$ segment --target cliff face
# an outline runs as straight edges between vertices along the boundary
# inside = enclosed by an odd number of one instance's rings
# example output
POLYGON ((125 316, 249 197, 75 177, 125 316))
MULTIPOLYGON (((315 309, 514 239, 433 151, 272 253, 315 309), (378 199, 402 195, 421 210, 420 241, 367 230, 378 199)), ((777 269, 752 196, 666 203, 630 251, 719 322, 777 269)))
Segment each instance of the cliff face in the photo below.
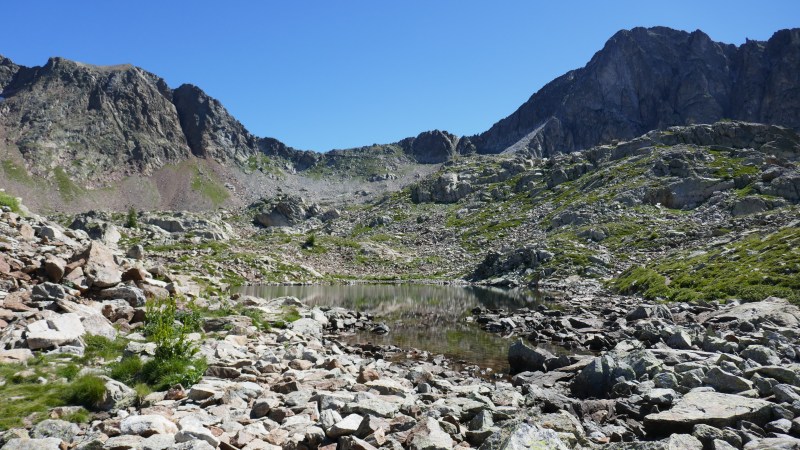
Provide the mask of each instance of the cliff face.
POLYGON ((184 85, 172 91, 160 77, 133 66, 127 65, 101 67, 79 63, 60 58, 51 58, 45 66, 29 68, 19 66, 5 58, 0 58, 0 146, 4 145, 8 156, 21 155, 31 173, 45 176, 58 166, 74 179, 102 182, 132 174, 149 175, 163 166, 180 162, 192 156, 210 159, 220 162, 242 161, 259 152, 259 139, 251 134, 214 99, 195 86, 184 85))
POLYGON ((542 156, 585 148, 617 139, 629 139, 651 130, 676 125, 714 122, 724 118, 775 124, 800 128, 800 29, 778 31, 768 42, 749 41, 740 47, 716 42, 700 31, 689 33, 661 27, 620 31, 612 37, 584 68, 569 72, 546 85, 511 115, 499 121, 486 132, 468 139, 479 153, 497 153, 505 151, 525 151, 542 156))
POLYGON ((258 139, 247 131, 241 123, 229 114, 219 101, 210 97, 196 86, 185 84, 176 89, 173 93, 173 99, 184 134, 189 147, 195 156, 211 158, 222 161, 232 159, 243 160, 259 151, 258 139))
POLYGON ((42 175, 59 166, 72 175, 82 178, 98 177, 105 178, 133 172, 148 173, 165 164, 183 159, 189 155, 170 90, 162 79, 133 66, 96 67, 52 57, 44 67, 19 68, 5 85, 2 94, 4 99, 0 105, 0 125, 5 131, 5 146, 18 149, 32 173, 42 175))

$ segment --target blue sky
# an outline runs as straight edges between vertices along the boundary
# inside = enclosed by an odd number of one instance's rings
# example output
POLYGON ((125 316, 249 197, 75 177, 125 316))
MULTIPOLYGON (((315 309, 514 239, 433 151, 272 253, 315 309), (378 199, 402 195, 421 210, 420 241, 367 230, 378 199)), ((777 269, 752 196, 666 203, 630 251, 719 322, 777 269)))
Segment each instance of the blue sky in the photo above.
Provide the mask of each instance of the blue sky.
POLYGON ((7 2, 0 13, 0 53, 23 65, 42 65, 52 55, 100 65, 131 63, 162 76, 173 87, 192 82, 220 100, 254 135, 275 137, 294 147, 321 151, 395 141, 431 129, 444 129, 459 135, 477 134, 510 113, 547 82, 569 70, 583 66, 615 31, 636 26, 662 25, 689 31, 701 28, 715 40, 741 45, 746 39, 766 40, 778 29, 800 26, 800 1, 737 1, 496 1, 446 0, 368 1, 149 1, 63 1, 7 2))

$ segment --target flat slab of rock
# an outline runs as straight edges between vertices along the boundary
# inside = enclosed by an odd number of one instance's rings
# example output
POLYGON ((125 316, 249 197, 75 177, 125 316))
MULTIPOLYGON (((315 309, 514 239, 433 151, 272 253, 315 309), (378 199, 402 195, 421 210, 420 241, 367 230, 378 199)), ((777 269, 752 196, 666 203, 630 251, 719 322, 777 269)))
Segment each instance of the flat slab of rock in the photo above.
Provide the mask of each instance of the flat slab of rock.
POLYGON ((15 438, 8 441, 2 448, 2 450, 61 450, 61 440, 56 438, 28 439, 15 438))
POLYGON ((645 426, 649 429, 653 430, 660 434, 690 430, 695 424, 705 424, 719 428, 734 426, 739 420, 745 420, 762 425, 770 420, 772 403, 764 400, 714 392, 689 392, 669 410, 645 416, 645 426))
POLYGON ((800 308, 791 304, 786 300, 774 297, 770 297, 760 302, 747 303, 733 307, 710 314, 706 320, 711 321, 723 322, 734 321, 747 321, 754 324, 759 324, 763 322, 771 322, 780 326, 792 327, 800 325, 800 308))
POLYGON ((172 422, 163 416, 159 415, 143 415, 135 416, 131 415, 123 419, 120 425, 120 429, 123 434, 133 434, 148 437, 155 434, 174 434, 178 432, 178 427, 172 422))

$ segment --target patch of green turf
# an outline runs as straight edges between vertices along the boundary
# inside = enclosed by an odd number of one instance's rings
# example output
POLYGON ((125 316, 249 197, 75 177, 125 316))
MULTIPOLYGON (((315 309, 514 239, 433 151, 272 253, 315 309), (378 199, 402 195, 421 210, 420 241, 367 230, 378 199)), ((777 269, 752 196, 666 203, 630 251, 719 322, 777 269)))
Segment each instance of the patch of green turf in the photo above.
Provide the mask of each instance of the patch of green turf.
POLYGON ((56 167, 53 172, 54 177, 60 194, 63 200, 69 202, 76 200, 85 193, 85 189, 81 187, 74 182, 72 180, 62 167, 56 167))

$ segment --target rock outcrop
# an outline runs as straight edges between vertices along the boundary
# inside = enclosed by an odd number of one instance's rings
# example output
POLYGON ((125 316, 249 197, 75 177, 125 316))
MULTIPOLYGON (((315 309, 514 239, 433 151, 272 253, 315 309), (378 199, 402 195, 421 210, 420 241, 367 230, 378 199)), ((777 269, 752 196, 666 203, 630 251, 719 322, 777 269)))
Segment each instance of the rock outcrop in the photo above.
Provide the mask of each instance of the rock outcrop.
POLYGON ((497 153, 505 151, 523 151, 542 156, 588 148, 598 144, 633 138, 653 129, 664 129, 668 126, 715 122, 724 118, 781 125, 798 129, 800 125, 800 100, 796 74, 800 66, 800 29, 779 30, 766 42, 750 40, 738 47, 713 41, 701 31, 687 32, 662 27, 627 29, 616 33, 585 67, 571 71, 547 84, 511 115, 499 121, 487 131, 467 139, 481 153, 497 153))

